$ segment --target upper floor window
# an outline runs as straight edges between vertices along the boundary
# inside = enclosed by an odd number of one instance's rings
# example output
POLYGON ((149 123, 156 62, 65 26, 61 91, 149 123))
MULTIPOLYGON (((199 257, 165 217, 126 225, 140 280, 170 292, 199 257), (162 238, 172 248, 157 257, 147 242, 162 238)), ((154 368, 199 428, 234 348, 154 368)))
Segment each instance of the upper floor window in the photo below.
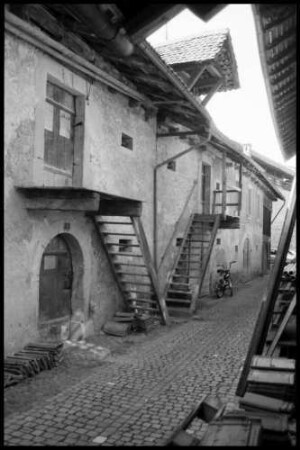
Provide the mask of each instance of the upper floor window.
POLYGON ((44 159, 46 164, 72 173, 74 154, 74 123, 76 111, 75 110, 75 96, 58 86, 48 81, 47 83, 45 125, 45 142, 44 159))

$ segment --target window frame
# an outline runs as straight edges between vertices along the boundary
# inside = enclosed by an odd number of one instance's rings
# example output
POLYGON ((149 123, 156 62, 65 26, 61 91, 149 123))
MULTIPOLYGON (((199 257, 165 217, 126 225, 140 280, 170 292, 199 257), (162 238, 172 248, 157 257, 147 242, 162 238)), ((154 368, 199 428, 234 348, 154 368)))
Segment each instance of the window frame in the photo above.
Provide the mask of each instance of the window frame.
POLYGON ((60 109, 69 113, 73 113, 72 135, 73 141, 73 157, 71 170, 66 170, 63 168, 52 165, 47 162, 45 158, 46 152, 45 143, 46 145, 45 132, 45 119, 44 122, 43 138, 44 146, 43 158, 44 162, 44 168, 48 171, 62 175, 66 177, 72 178, 72 186, 82 187, 83 169, 84 134, 85 116, 85 96, 77 91, 71 89, 60 81, 49 75, 46 81, 46 89, 44 101, 45 106, 47 102, 60 109), (48 97, 47 96, 47 82, 65 91, 74 97, 74 112, 66 106, 48 97))

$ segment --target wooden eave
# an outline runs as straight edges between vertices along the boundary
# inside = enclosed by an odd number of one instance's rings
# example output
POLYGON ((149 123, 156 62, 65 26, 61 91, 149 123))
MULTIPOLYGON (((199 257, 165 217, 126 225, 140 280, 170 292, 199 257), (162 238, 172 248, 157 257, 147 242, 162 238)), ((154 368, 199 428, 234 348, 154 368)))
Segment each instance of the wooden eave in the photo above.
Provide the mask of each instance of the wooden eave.
POLYGON ((254 16, 259 50, 261 62, 270 108, 275 129, 281 148, 283 155, 288 159, 296 154, 296 46, 297 4, 272 4, 270 5, 256 4, 252 5, 254 16))
MULTIPOLYGON (((78 24, 78 17, 74 18, 69 4, 47 4, 45 9, 45 5, 30 5, 23 14, 23 20, 33 21, 36 26, 40 26, 44 32, 49 33, 52 39, 59 41, 63 40, 65 46, 72 45, 72 50, 76 52, 76 44, 82 56, 87 55, 87 60, 100 55, 118 71, 125 79, 148 99, 151 103, 163 99, 171 100, 173 104, 165 104, 159 107, 162 114, 171 116, 182 125, 188 124, 191 129, 203 134, 203 129, 209 130, 211 119, 207 112, 190 92, 184 83, 171 68, 166 65, 152 47, 145 41, 135 45, 133 54, 127 57, 121 57, 107 47, 104 41, 94 36, 92 31, 83 22, 78 24)), ((153 110, 157 109, 153 105, 153 110)))

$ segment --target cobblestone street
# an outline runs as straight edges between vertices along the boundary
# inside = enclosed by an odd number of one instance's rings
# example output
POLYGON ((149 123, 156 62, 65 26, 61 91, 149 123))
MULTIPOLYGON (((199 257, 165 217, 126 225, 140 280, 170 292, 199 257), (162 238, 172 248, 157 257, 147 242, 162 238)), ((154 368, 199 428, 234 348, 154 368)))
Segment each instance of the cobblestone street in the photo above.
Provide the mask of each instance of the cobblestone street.
MULTIPOLYGON (((171 326, 152 331, 142 340, 138 341, 124 352, 111 352, 98 366, 94 366, 88 374, 58 394, 36 403, 33 408, 20 412, 13 412, 6 418, 4 444, 9 445, 105 445, 126 445, 130 446, 159 445, 178 425, 204 394, 218 395, 227 405, 227 409, 237 409, 238 403, 235 392, 254 327, 262 296, 268 277, 260 277, 241 287, 233 297, 226 297, 222 299, 204 298, 202 307, 192 319, 181 321, 171 326)), ((199 419, 190 430, 200 437, 204 429, 203 423, 199 419)), ((16 386, 6 389, 12 392, 20 387, 16 386)), ((47 375, 51 377, 50 370, 47 375)))

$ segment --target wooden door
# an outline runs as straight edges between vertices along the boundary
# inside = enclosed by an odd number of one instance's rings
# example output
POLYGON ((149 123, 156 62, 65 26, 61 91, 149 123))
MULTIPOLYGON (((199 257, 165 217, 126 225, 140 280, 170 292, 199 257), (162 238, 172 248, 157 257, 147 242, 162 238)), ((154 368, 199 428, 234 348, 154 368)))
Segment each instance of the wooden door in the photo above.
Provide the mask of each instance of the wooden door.
POLYGON ((39 318, 40 322, 46 322, 50 320, 71 317, 71 306, 72 280, 73 276, 71 255, 66 242, 62 237, 56 236, 48 245, 45 250, 42 259, 40 271, 39 306, 39 318))
POLYGON ((202 166, 202 184, 201 182, 202 190, 202 213, 205 214, 210 214, 210 201, 211 181, 211 166, 207 164, 203 163, 202 166))
POLYGON ((250 242, 248 238, 246 238, 244 243, 243 252, 243 268, 247 274, 249 274, 248 273, 250 269, 250 242))

